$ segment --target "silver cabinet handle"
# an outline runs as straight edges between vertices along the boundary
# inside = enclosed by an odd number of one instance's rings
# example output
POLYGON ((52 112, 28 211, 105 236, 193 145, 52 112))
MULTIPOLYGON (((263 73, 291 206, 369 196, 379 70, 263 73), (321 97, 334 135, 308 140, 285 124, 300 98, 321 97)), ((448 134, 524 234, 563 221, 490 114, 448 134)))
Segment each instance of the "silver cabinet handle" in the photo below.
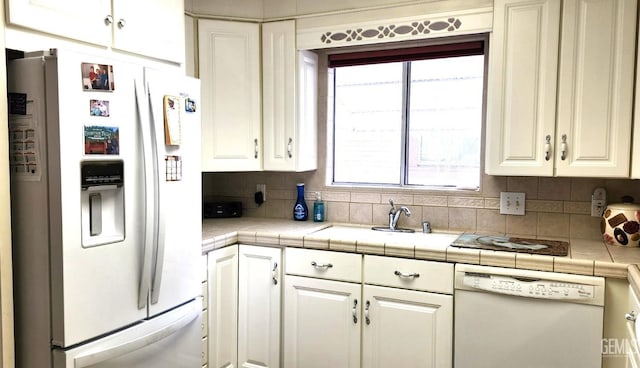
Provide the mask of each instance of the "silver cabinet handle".
POLYGON ((365 321, 368 326, 371 322, 369 314, 370 305, 370 301, 368 299, 365 304, 365 308, 364 312, 365 316, 365 321))
POLYGON ((117 24, 120 29, 124 28, 126 25, 126 21, 124 19, 120 19, 117 24))
POLYGON ((254 139, 254 158, 257 159, 258 157, 258 139, 256 139, 258 138, 254 139))
POLYGON ((278 284, 277 273, 278 263, 276 262, 274 262, 274 265, 272 271, 272 277, 274 285, 276 285, 278 284))
POLYGON ((637 318, 635 311, 631 311, 630 313, 626 313, 625 316, 625 318, 626 320, 635 322, 637 318))
POLYGON ((318 263, 314 261, 312 261, 311 264, 313 267, 320 268, 324 268, 326 269, 331 268, 334 266, 330 263, 322 264, 323 263, 318 263))
POLYGON ((545 138, 545 160, 548 161, 550 160, 551 156, 551 136, 549 135, 548 134, 545 138))
POLYGON ((104 23, 107 25, 111 25, 113 23, 113 19, 112 15, 107 15, 104 19, 104 23))
POLYGON ((568 152, 567 143, 567 135, 565 134, 563 134, 561 138, 562 138, 561 149, 561 160, 563 160, 564 161, 567 157, 567 150, 568 152))
POLYGON ((353 307, 352 309, 353 323, 356 324, 357 324, 358 321, 357 316, 357 307, 358 303, 357 299, 354 299, 353 307))
POLYGON ((420 274, 418 273, 412 273, 408 274, 400 272, 400 271, 397 270, 393 273, 397 276, 403 278, 416 278, 420 277, 420 274))
POLYGON ((287 146, 288 157, 291 158, 292 158, 292 142, 293 142, 292 138, 289 138, 287 146))

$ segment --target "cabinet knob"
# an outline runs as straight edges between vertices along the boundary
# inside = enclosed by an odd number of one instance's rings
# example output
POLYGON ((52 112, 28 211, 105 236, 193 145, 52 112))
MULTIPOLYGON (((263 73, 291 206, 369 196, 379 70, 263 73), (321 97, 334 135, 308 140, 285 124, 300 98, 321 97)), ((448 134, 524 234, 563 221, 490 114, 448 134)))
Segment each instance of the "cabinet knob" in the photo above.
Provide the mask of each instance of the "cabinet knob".
POLYGON ((105 26, 106 25, 111 25, 113 23, 113 19, 112 15, 107 15, 104 19, 105 26))
POLYGON ((549 135, 548 134, 545 138, 545 160, 548 161, 550 160, 551 156, 551 136, 549 135))
POLYGON ((254 139, 254 158, 257 159, 258 157, 259 152, 258 139, 256 139, 258 138, 254 139))
POLYGON ((625 315, 625 319, 629 321, 635 322, 637 317, 635 311, 631 311, 630 313, 626 313, 625 315))
POLYGON ((356 324, 357 324, 358 321, 357 316, 357 307, 358 303, 357 299, 354 299, 353 307, 352 309, 353 323, 356 324))
POLYGON ((120 19, 117 24, 120 29, 124 28, 126 25, 126 21, 124 19, 120 19))
POLYGON ((274 262, 274 265, 272 271, 272 277, 274 285, 277 285, 278 283, 278 278, 277 280, 278 272, 277 274, 278 263, 276 262, 274 262))
POLYGON ((567 135, 565 134, 563 134, 561 138, 562 138, 561 149, 561 160, 563 160, 564 161, 567 157, 567 150, 568 152, 567 143, 567 135))
POLYGON ((370 305, 370 301, 368 299, 365 304, 364 314, 365 316, 365 321, 368 326, 371 322, 369 314, 370 305))

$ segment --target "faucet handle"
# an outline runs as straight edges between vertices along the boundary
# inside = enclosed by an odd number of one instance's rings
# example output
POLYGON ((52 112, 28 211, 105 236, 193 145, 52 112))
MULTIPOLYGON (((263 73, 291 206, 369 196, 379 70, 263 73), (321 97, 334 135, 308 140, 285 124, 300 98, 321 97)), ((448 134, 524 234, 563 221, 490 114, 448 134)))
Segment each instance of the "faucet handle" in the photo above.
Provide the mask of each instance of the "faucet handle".
POLYGON ((392 209, 396 208, 395 207, 394 204, 393 199, 390 198, 389 201, 390 206, 391 204, 392 209))

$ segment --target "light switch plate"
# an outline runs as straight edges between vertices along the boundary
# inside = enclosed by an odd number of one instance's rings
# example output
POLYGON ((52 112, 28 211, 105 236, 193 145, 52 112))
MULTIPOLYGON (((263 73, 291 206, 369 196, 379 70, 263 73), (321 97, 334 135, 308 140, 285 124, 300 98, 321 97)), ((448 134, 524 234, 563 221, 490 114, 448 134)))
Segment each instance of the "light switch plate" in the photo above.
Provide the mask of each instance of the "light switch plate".
POLYGON ((500 214, 519 215, 525 215, 525 193, 515 192, 500 192, 500 214))

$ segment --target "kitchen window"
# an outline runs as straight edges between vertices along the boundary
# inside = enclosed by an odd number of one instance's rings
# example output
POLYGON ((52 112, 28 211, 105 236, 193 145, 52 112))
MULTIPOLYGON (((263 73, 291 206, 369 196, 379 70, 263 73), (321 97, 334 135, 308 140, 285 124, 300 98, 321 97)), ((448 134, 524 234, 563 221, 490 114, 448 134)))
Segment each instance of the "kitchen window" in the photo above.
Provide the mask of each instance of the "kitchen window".
POLYGON ((333 119, 333 184, 372 185, 453 189, 479 189, 481 174, 481 137, 484 107, 485 76, 485 39, 467 40, 461 42, 395 49, 373 50, 329 54, 329 103, 333 102, 329 120, 333 119))

